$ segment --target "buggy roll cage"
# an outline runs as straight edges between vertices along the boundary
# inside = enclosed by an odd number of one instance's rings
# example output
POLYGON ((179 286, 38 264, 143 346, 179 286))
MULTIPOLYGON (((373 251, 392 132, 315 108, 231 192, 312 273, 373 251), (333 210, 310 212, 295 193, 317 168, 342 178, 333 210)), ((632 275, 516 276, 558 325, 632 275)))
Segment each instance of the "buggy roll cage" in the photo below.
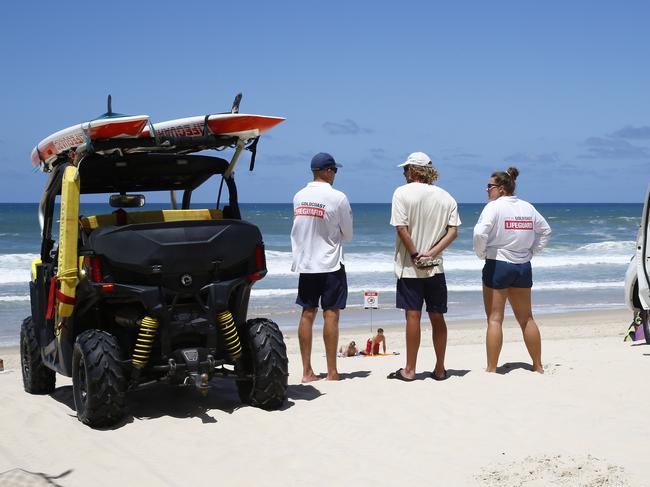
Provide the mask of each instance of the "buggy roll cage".
POLYGON ((241 219, 233 171, 243 150, 248 150, 252 153, 249 170, 253 171, 259 134, 253 134, 249 139, 233 136, 207 135, 207 128, 201 137, 153 137, 149 139, 117 139, 89 141, 82 147, 42 169, 50 174, 39 205, 39 222, 41 229, 41 262, 52 262, 50 254, 55 242, 52 238, 52 230, 56 197, 61 194, 62 179, 65 168, 71 164, 70 160, 76 160, 79 173, 81 194, 93 194, 114 192, 125 193, 129 192, 170 191, 173 206, 175 206, 175 191, 183 190, 181 209, 189 209, 193 190, 215 175, 222 175, 215 208, 219 209, 222 186, 225 181, 229 195, 227 218, 241 219), (234 146, 235 151, 230 162, 218 157, 192 154, 206 149, 222 150, 234 146))

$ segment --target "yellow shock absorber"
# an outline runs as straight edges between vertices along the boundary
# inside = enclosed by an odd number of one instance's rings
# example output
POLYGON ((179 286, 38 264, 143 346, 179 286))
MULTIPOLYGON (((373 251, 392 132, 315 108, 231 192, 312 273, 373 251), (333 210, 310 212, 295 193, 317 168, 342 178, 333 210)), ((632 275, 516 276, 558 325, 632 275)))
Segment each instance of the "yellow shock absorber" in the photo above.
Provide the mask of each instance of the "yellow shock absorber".
POLYGON ((134 350, 132 359, 133 365, 137 368, 142 368, 147 365, 153 345, 159 323, 154 317, 145 316, 141 321, 140 328, 134 350))
POLYGON ((240 341, 233 317, 229 310, 227 310, 217 314, 217 322, 222 332, 224 338, 226 351, 231 360, 236 360, 242 355, 242 349, 240 341))

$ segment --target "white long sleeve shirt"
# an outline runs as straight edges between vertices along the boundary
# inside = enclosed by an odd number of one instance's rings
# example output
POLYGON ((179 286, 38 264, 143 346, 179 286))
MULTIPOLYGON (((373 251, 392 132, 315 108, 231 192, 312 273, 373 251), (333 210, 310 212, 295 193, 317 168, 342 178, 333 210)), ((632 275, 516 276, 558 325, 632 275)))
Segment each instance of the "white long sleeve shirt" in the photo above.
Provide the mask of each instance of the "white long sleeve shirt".
POLYGON ((504 261, 512 263, 524 263, 530 261, 533 255, 537 254, 547 245, 551 233, 551 229, 547 222, 530 203, 519 199, 515 196, 502 196, 497 199, 489 202, 484 208, 474 229, 473 238, 474 249, 477 256, 482 259, 491 259, 504 261))
POLYGON ((294 220, 291 234, 292 252, 293 258, 292 271, 302 273, 320 273, 337 271, 344 260, 342 242, 351 240, 353 233, 353 224, 351 207, 345 194, 335 189, 329 183, 313 181, 295 195, 293 200, 294 210, 294 220))

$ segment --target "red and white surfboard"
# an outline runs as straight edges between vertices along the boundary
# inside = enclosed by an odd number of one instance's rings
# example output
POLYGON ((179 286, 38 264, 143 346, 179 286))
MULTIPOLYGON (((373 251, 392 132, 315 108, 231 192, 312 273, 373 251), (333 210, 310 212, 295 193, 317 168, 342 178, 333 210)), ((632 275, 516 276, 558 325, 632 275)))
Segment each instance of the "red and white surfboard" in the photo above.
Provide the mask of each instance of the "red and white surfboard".
MULTIPOLYGON (((207 124, 211 134, 218 135, 230 135, 245 138, 257 137, 285 120, 285 118, 250 114, 230 113, 209 115, 207 119, 207 124)), ((173 137, 190 137, 203 135, 204 125, 206 120, 206 116, 195 116, 174 120, 161 122, 153 124, 153 129, 158 136, 173 137)), ((148 137, 153 135, 148 126, 141 132, 141 137, 148 137)))
MULTIPOLYGON (((37 166, 43 163, 48 164, 54 162, 58 156, 81 145, 89 140, 132 138, 143 138, 152 137, 154 131, 158 137, 194 137, 203 135, 206 116, 196 116, 161 122, 153 124, 153 133, 147 115, 100 118, 66 128, 51 135, 40 142, 33 150, 31 156, 32 164, 37 166)), ((285 120, 285 118, 250 114, 226 113, 207 116, 207 122, 209 133, 215 135, 230 135, 245 139, 257 137, 285 120)), ((137 152, 145 148, 131 147, 128 152, 137 152)), ((147 145, 146 150, 153 149, 147 145)))
POLYGON ((31 155, 32 165, 37 166, 43 163, 52 163, 60 154, 77 147, 88 141, 117 138, 134 138, 139 136, 149 121, 148 115, 139 115, 137 116, 125 116, 106 118, 101 118, 75 125, 59 131, 42 140, 32 151, 31 155))

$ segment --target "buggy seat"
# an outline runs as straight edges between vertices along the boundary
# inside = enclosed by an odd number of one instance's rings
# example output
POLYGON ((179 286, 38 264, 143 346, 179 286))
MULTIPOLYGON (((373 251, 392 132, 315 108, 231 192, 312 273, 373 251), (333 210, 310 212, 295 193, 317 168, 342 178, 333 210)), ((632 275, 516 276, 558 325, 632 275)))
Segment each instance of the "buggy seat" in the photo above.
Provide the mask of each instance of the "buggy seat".
MULTIPOLYGON (((196 221, 219 220, 223 218, 222 210, 214 209, 188 209, 184 210, 153 210, 127 213, 123 213, 126 217, 126 221, 121 224, 133 224, 163 222, 186 221, 196 221)), ((88 235, 94 230, 100 227, 119 225, 118 216, 115 212, 108 214, 85 216, 80 218, 80 225, 85 234, 88 235)))

